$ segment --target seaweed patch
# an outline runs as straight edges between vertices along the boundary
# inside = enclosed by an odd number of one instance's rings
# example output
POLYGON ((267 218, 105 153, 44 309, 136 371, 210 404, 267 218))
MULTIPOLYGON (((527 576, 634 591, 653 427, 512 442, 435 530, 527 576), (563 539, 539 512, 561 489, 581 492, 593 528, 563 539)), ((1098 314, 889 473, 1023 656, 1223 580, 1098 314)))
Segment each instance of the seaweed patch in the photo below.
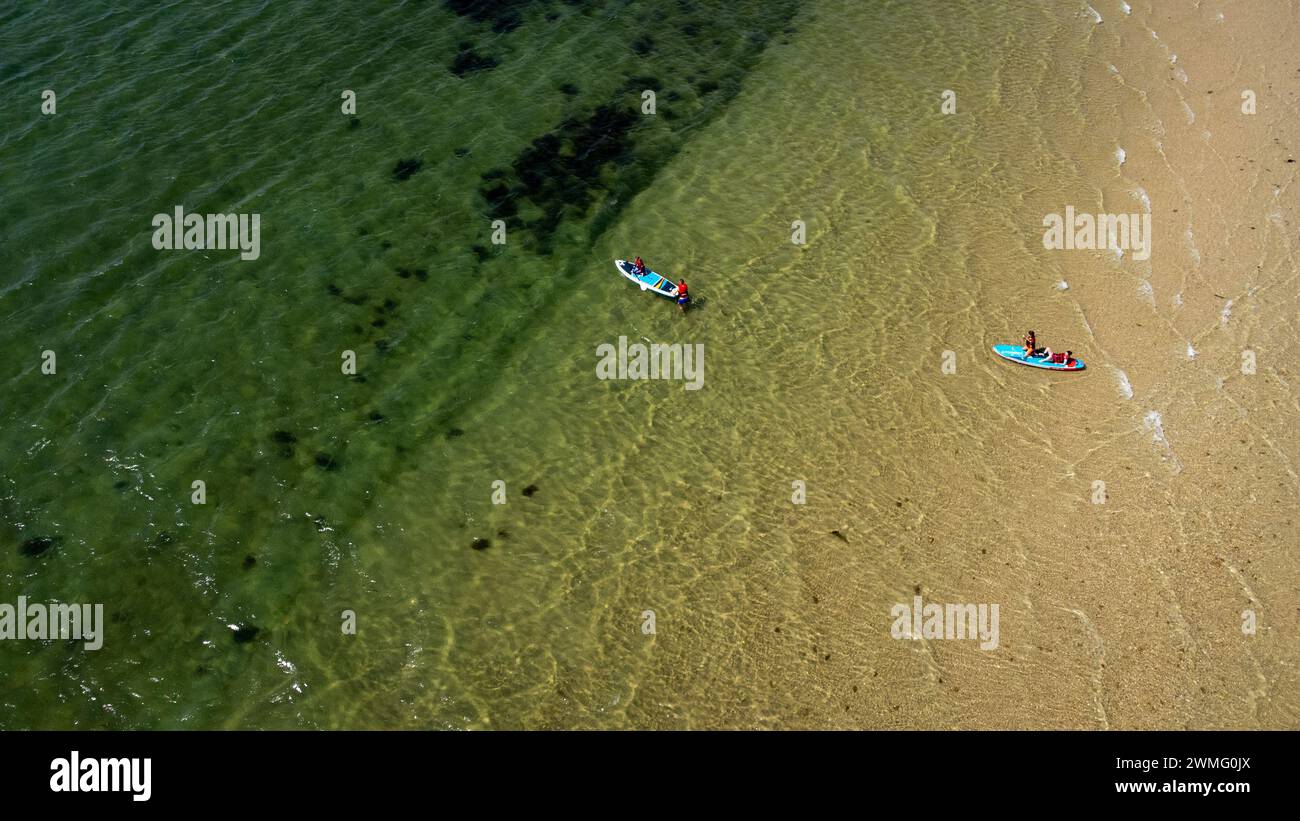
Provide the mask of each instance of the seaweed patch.
POLYGON ((42 536, 30 538, 24 541, 20 547, 20 551, 24 556, 33 557, 41 556, 50 550, 61 545, 63 541, 62 537, 56 536, 42 536))
POLYGON ((459 16, 468 18, 478 23, 491 23, 492 31, 499 34, 509 32, 520 26, 523 21, 521 8, 527 5, 530 0, 446 0, 445 4, 448 9, 459 16))
POLYGON ((521 224, 533 234, 539 252, 548 253, 550 239, 565 216, 584 217, 589 210, 596 192, 603 189, 601 174, 610 163, 626 164, 632 161, 630 132, 639 122, 639 116, 627 107, 604 103, 584 118, 571 117, 562 122, 557 130, 534 139, 512 164, 512 183, 508 185, 497 170, 484 174, 485 185, 480 189, 490 216, 517 226, 521 224), (525 200, 535 207, 536 215, 526 223, 519 220, 517 200, 525 200))
POLYGON ((395 181, 405 181, 422 168, 422 160, 415 158, 408 159, 402 159, 397 162, 392 171, 392 175, 395 181))
POLYGON ((452 73, 460 77, 470 73, 492 69, 499 65, 499 61, 493 57, 480 55, 466 44, 462 44, 462 49, 453 60, 449 68, 452 73))
MULTIPOLYGON (((683 35, 698 44, 712 38, 715 49, 660 50, 643 21, 627 34, 629 71, 606 99, 585 101, 577 84, 569 80, 558 85, 570 113, 557 125, 532 139, 518 154, 507 170, 496 166, 482 174, 479 191, 487 217, 504 221, 512 230, 526 232, 525 247, 534 254, 548 254, 559 227, 566 220, 586 222, 587 241, 592 242, 613 224, 623 207, 654 180, 655 174, 675 155, 692 133, 715 116, 740 91, 743 78, 758 60, 769 38, 788 28, 799 7, 793 0, 773 0, 742 19, 725 12, 712 16, 688 3, 666 11, 653 25, 679 41, 683 35), (645 90, 664 95, 673 107, 660 106, 653 117, 642 109, 645 90)), ((460 14, 479 20, 495 19, 501 9, 517 7, 467 0, 453 4, 460 14)), ((469 43, 461 43, 461 50, 473 53, 469 43)))

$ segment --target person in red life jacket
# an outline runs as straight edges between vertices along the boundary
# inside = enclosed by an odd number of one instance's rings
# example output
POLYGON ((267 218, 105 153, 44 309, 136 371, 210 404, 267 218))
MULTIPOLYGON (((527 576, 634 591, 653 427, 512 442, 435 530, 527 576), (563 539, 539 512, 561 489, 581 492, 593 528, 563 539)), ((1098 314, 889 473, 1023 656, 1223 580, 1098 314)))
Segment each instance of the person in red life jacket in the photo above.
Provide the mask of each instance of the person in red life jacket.
POLYGON ((677 289, 677 303, 684 314, 690 299, 687 285, 683 279, 678 282, 677 289))
POLYGON ((1053 353, 1049 347, 1045 349, 1046 359, 1053 364, 1061 364, 1070 367, 1074 366, 1075 361, 1072 355, 1072 351, 1053 353))
POLYGON ((642 275, 647 271, 641 258, 637 256, 634 261, 634 270, 637 275, 642 275))

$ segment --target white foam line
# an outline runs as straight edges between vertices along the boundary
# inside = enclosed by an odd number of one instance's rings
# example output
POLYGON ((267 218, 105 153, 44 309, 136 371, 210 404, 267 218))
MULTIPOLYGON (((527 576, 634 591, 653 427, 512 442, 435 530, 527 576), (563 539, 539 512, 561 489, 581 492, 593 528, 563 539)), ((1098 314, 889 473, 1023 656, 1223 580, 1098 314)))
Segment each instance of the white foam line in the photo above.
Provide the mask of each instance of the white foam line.
POLYGON ((1155 410, 1149 410, 1143 420, 1145 428, 1153 432, 1153 442, 1164 444, 1168 444, 1164 434, 1161 414, 1155 410))
POLYGON ((1190 254, 1195 265, 1199 266, 1201 259, 1200 254, 1195 242, 1191 225, 1186 228, 1185 236, 1189 249, 1190 254))
POLYGON ((1162 445, 1168 457, 1172 460, 1175 473, 1181 472, 1181 463, 1174 454, 1164 432, 1161 414, 1155 410, 1150 410, 1143 418, 1144 426, 1152 432, 1154 442, 1162 445))
POLYGON ((1128 378, 1124 371, 1117 368, 1115 370, 1119 386, 1120 394, 1125 399, 1130 401, 1133 397, 1133 390, 1128 378))
POLYGON ((1153 307, 1155 307, 1155 297, 1153 287, 1149 280, 1143 280, 1138 287, 1139 294, 1153 307))
POLYGON ((1150 214, 1151 212, 1151 202, 1148 194, 1143 186, 1138 186, 1135 191, 1132 192, 1132 196, 1137 199, 1142 203, 1145 213, 1150 214))

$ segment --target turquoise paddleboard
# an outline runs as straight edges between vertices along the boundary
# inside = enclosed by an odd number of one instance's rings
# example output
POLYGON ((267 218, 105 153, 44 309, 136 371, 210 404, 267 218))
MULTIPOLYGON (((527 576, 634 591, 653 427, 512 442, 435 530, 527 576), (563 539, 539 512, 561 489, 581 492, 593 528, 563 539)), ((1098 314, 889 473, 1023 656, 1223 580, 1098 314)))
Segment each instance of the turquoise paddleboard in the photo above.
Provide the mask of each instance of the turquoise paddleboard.
POLYGON ((1022 346, 1016 345, 996 345, 991 348, 996 354, 1005 359, 1025 365, 1038 368, 1062 371, 1080 371, 1086 367, 1082 360, 1074 356, 1072 365, 1068 366, 1063 363, 1050 363, 1046 357, 1026 357, 1022 346))
POLYGON ((677 295, 677 284, 661 274, 646 269, 645 273, 640 275, 636 274, 634 264, 626 260, 615 260, 616 266, 622 275, 638 285, 643 290, 648 290, 665 297, 675 299, 677 295))

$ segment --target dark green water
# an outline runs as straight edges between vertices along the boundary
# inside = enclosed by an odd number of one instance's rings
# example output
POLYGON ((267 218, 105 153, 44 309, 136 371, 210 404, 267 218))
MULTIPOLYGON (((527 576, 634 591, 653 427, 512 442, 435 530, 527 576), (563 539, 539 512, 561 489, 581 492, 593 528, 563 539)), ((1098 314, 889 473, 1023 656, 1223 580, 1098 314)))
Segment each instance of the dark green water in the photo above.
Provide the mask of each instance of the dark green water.
MULTIPOLYGON (((733 97, 769 42, 794 32, 795 3, 525 3, 373 5, 328 11, 307 3, 98 8, 89 4, 12 6, 0 22, 4 131, 0 132, 2 357, 7 367, 0 417, 4 589, 37 600, 105 602, 111 621, 105 650, 85 654, 73 643, 5 643, 5 726, 320 726, 473 722, 470 711, 448 704, 444 717, 405 709, 389 683, 413 667, 428 675, 421 617, 441 642, 474 620, 445 602, 420 601, 414 578, 458 572, 476 537, 509 551, 509 530, 467 526, 449 486, 473 464, 457 448, 509 439, 511 422, 480 410, 490 396, 515 397, 516 372, 544 354, 530 349, 539 327, 565 321, 574 272, 588 264, 593 243, 664 164, 733 97), (261 258, 242 262, 234 251, 157 251, 150 245, 151 217, 179 206, 196 213, 260 213, 261 258), (422 534, 406 530, 394 510, 418 500, 455 523, 422 534), (346 607, 360 614, 359 641, 336 638, 346 607), (639 95, 647 87, 659 93, 656 116, 642 116, 639 95), (489 242, 494 217, 509 224, 506 246, 489 242), (344 350, 358 352, 358 376, 339 372, 344 350), (57 93, 56 114, 40 114, 41 91, 57 93), (236 644, 232 625, 258 628, 254 641, 236 644), (356 116, 341 113, 343 89, 357 93, 356 116), (191 504, 190 485, 207 483, 207 504, 191 504), (45 349, 57 355, 57 374, 39 371, 45 349), (394 171, 403 159, 419 167, 403 180, 394 171), (419 489, 401 486, 420 470, 419 489), (381 693, 371 706, 356 693, 381 693)), ((514 501, 545 469, 528 463, 500 471, 514 501)), ((541 437, 531 444, 539 454, 556 444, 541 437)))

